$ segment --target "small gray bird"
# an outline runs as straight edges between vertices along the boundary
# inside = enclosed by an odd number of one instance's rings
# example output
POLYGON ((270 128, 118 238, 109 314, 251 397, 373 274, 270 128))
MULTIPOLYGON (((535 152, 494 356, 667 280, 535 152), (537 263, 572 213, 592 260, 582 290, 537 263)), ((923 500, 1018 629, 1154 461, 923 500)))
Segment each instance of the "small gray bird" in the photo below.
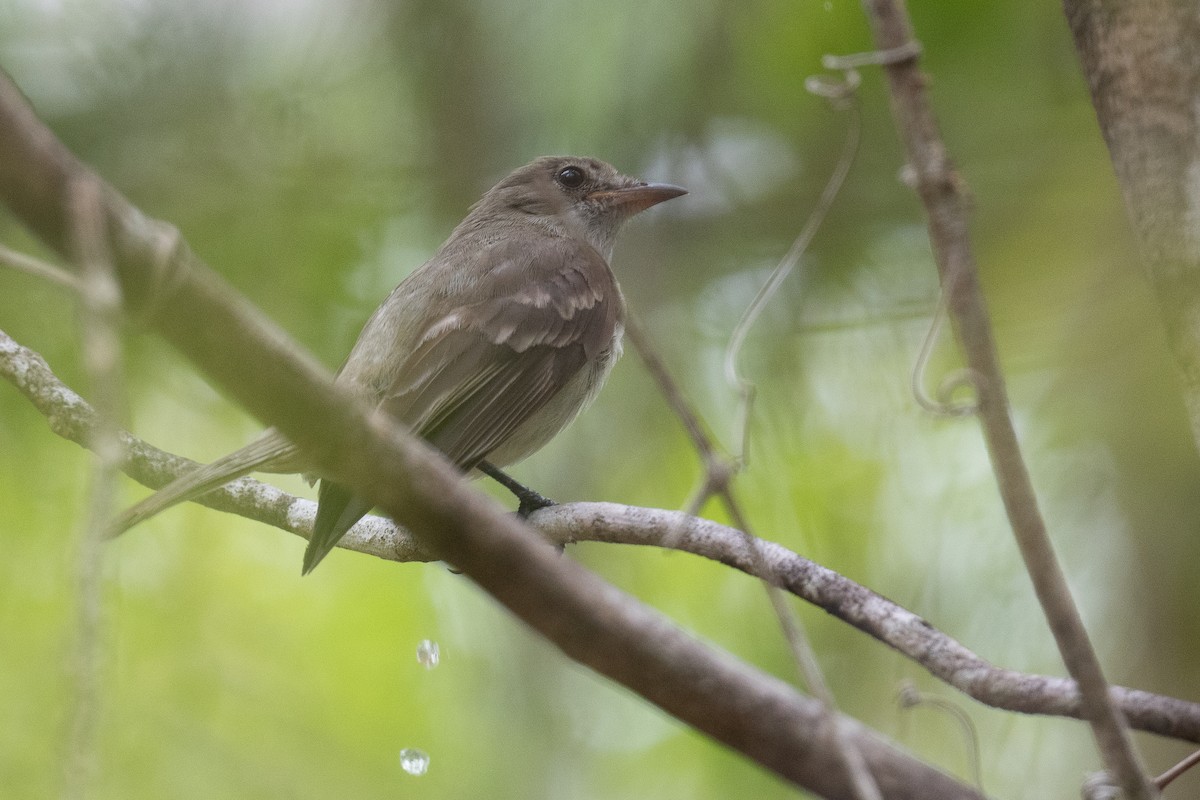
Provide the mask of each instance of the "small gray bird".
MULTIPOLYGON (((542 157, 513 172, 486 193, 430 260, 401 282, 369 319, 335 380, 343 387, 409 426, 465 472, 478 468, 504 481, 498 468, 519 461, 545 445, 594 399, 621 352, 625 302, 609 265, 616 236, 623 222, 644 209, 687 193, 683 188, 626 178, 605 162, 581 157, 542 157)), ((113 536, 179 502, 192 499, 251 472, 293 473, 310 468, 299 449, 271 428, 247 446, 179 478, 124 513, 111 527, 113 536)), ((332 480, 322 478, 314 530, 304 555, 302 574, 308 574, 373 505, 332 480)))

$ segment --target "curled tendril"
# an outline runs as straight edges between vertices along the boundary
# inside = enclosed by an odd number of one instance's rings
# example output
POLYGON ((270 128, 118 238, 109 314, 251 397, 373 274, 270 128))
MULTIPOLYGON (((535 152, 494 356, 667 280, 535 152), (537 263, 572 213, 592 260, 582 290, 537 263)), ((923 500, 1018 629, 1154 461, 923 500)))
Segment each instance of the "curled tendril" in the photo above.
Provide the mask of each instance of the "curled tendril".
POLYGON ((841 188, 856 156, 861 132, 861 120, 854 98, 862 79, 854 69, 846 69, 841 81, 819 76, 808 77, 805 82, 806 90, 829 100, 833 109, 850 113, 850 120, 842 152, 818 201, 789 250, 773 271, 745 311, 732 332, 725 352, 724 369, 727 382, 737 390, 739 403, 735 421, 735 439, 738 443, 738 451, 733 460, 740 467, 749 462, 749 431, 756 388, 754 383, 742 374, 738 364, 742 347, 751 329, 781 284, 798 265, 841 188))
POLYGON ((856 68, 867 66, 885 66, 899 63, 919 57, 923 51, 922 45, 917 40, 911 40, 901 45, 887 50, 880 50, 854 54, 840 55, 827 54, 822 59, 822 65, 827 69, 833 71, 852 71, 856 68))
MULTIPOLYGON (((749 428, 756 385, 741 373, 738 363, 743 344, 762 311, 783 281, 796 268, 842 186, 856 155, 861 131, 861 120, 856 103, 857 91, 862 82, 858 67, 890 65, 917 58, 923 52, 920 43, 912 40, 896 48, 882 51, 845 55, 825 55, 822 60, 823 68, 842 74, 840 79, 828 76, 811 76, 805 80, 805 89, 811 93, 827 99, 834 110, 850 112, 851 116, 843 151, 816 205, 791 247, 746 309, 732 332, 725 352, 724 367, 726 381, 738 391, 739 405, 735 423, 735 437, 740 449, 734 460, 739 467, 749 462, 749 428)), ((968 405, 955 404, 951 397, 963 383, 964 377, 958 374, 953 382, 943 384, 939 392, 944 402, 930 401, 923 391, 917 391, 918 402, 932 410, 953 415, 973 413, 976 407, 974 401, 968 405)), ((977 377, 967 374, 967 384, 978 386, 977 377)), ((929 355, 925 352, 918 371, 922 371, 929 355)), ((927 342, 927 350, 933 346, 927 342)))
POLYGON ((951 701, 941 697, 924 693, 911 681, 904 680, 897 693, 897 701, 902 709, 908 710, 922 705, 936 709, 954 718, 962 730, 964 744, 972 776, 976 786, 983 792, 983 783, 980 762, 980 744, 977 730, 969 715, 958 705, 951 701))
POLYGON ((807 77, 804 83, 805 89, 812 94, 822 97, 828 100, 835 109, 842 110, 852 103, 855 95, 861 83, 861 76, 857 70, 850 68, 844 70, 841 79, 825 75, 816 75, 807 77))
POLYGON ((925 410, 938 416, 949 417, 967 416, 977 412, 979 391, 983 378, 976 372, 966 368, 953 371, 946 375, 938 385, 935 397, 930 397, 924 387, 927 369, 946 315, 947 291, 942 290, 931 322, 912 372, 911 386, 914 399, 925 410), (964 387, 969 387, 974 395, 968 400, 955 400, 955 394, 964 387))

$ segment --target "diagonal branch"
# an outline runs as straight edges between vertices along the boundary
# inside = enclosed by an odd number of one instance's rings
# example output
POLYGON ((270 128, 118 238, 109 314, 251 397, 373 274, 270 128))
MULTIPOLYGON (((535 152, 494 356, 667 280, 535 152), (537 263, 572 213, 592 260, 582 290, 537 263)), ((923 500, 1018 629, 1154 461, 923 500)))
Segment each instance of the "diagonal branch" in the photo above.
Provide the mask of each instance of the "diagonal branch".
POLYGON ((1084 715, 1091 727, 1105 764, 1126 795, 1133 800, 1149 800, 1158 794, 1146 775, 1130 739, 1122 713, 1112 703, 1104 675, 1050 541, 1012 423, 1003 376, 968 234, 968 212, 965 185, 955 170, 941 137, 926 89, 926 79, 916 64, 919 53, 903 0, 864 0, 864 6, 880 54, 895 56, 884 62, 893 114, 928 220, 928 230, 951 316, 979 397, 977 411, 1003 503, 1021 554, 1068 672, 1079 682, 1084 715))
MULTIPOLYGON (((264 422, 273 425, 305 451, 316 466, 382 508, 421 539, 435 555, 450 562, 524 622, 577 661, 627 687, 689 725, 787 779, 826 797, 852 797, 839 754, 827 739, 813 733, 823 713, 820 705, 774 678, 694 639, 662 616, 557 553, 524 524, 465 484, 451 464, 385 414, 370 414, 333 385, 330 374, 195 257, 172 228, 146 218, 112 188, 105 185, 104 202, 114 266, 131 309, 194 362, 214 382, 264 422)), ((0 194, 8 206, 51 247, 63 253, 71 225, 63 199, 72 179, 91 172, 53 136, 7 77, 0 78, 0 194)), ((980 798, 979 792, 904 754, 851 720, 843 724, 884 795, 891 798, 980 798)))

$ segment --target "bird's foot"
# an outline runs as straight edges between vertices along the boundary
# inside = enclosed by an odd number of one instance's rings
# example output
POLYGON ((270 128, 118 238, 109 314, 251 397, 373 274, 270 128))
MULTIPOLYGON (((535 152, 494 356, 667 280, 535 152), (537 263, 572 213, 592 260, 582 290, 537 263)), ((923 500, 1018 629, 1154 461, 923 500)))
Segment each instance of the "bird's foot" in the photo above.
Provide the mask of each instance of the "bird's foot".
POLYGON ((519 502, 517 513, 520 517, 526 519, 533 513, 541 509, 557 505, 556 501, 552 500, 533 490, 523 486, 520 491, 515 491, 514 493, 519 502))
POLYGON ((481 461, 476 468, 498 482, 515 496, 519 504, 517 514, 523 518, 527 518, 533 513, 541 509, 556 505, 557 503, 517 481, 498 468, 486 461, 481 461))

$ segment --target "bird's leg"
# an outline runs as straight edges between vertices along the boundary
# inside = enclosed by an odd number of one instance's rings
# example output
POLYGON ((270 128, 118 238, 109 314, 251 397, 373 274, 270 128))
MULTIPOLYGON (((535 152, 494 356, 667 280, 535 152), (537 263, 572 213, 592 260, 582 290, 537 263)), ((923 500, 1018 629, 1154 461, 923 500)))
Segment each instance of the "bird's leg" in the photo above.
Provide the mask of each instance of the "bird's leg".
POLYGON ((481 461, 475 467, 510 491, 519 501, 518 513, 522 518, 526 518, 535 511, 558 504, 556 502, 527 487, 514 479, 488 461, 481 461))

